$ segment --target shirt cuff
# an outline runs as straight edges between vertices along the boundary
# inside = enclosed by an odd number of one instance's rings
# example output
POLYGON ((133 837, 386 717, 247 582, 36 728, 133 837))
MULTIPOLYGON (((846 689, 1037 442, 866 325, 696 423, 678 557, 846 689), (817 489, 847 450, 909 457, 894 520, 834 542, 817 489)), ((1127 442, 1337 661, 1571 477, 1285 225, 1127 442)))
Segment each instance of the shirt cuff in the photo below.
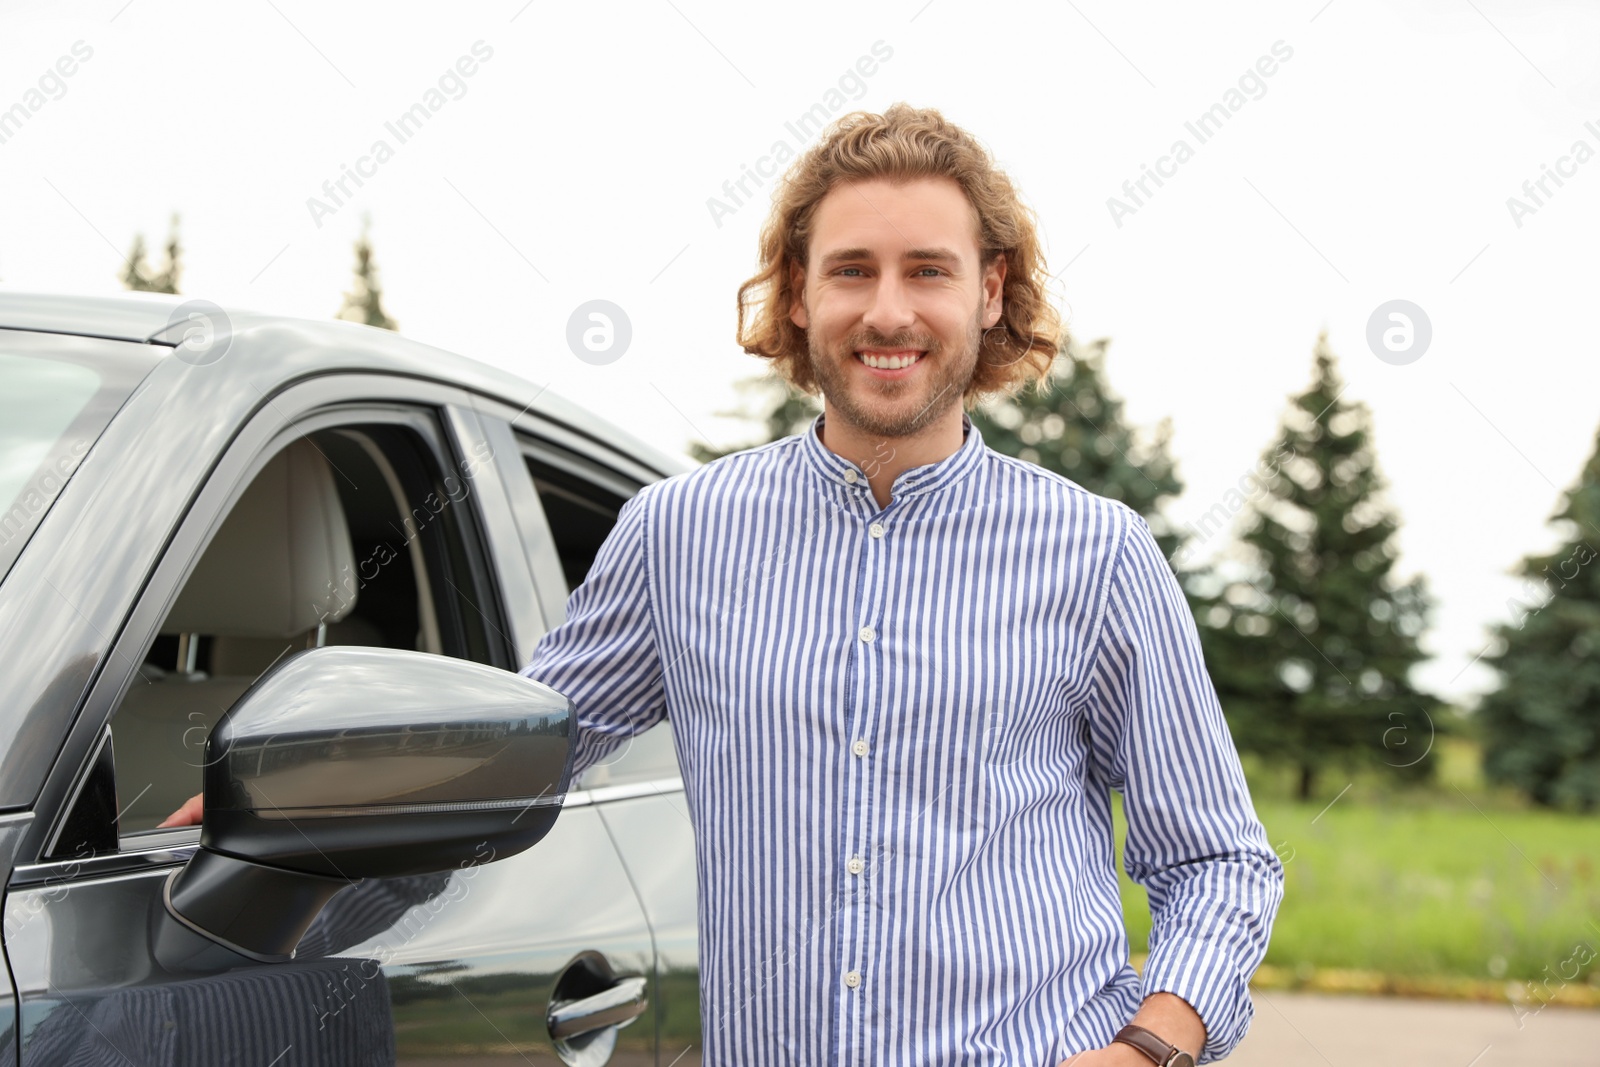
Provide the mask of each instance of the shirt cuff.
POLYGON ((1248 987, 1248 978, 1226 952, 1219 952, 1214 943, 1179 936, 1166 939, 1152 949, 1142 976, 1142 998, 1160 992, 1172 993, 1187 1002, 1199 1015, 1206 1029, 1206 1042, 1196 1063, 1205 1064, 1220 1060, 1230 1054, 1247 1032, 1254 1013, 1248 987))

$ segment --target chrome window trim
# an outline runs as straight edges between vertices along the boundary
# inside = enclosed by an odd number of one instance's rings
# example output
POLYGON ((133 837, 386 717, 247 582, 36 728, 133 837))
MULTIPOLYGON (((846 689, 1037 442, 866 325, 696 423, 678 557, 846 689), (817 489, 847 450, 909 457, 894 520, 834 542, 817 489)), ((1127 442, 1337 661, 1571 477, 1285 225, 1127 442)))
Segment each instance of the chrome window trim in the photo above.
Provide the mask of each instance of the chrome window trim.
MULTIPOLYGON (((199 828, 190 827, 149 833, 148 846, 80 859, 64 860, 16 866, 10 881, 10 888, 69 883, 78 879, 132 874, 179 865, 187 861, 199 847, 199 828)), ((563 811, 606 804, 626 800, 684 792, 682 776, 669 777, 568 792, 561 805, 563 811)))
POLYGON ((562 806, 563 811, 569 808, 598 805, 618 801, 685 791, 682 776, 671 777, 619 784, 569 792, 562 806))
POLYGON ((16 866, 8 888, 55 884, 67 884, 76 880, 107 875, 126 875, 179 865, 187 861, 199 847, 199 828, 185 828, 151 835, 158 838, 150 847, 103 854, 80 859, 71 859, 16 866))

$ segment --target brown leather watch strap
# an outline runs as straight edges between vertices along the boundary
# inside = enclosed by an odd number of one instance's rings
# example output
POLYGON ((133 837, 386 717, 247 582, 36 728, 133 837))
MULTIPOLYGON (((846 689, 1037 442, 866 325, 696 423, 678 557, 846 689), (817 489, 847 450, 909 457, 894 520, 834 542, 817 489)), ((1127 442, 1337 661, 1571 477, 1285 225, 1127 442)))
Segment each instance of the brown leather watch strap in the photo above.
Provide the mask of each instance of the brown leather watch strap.
POLYGON ((1194 1062, 1191 1057, 1146 1028, 1133 1024, 1128 1024, 1117 1033, 1112 1040, 1135 1047, 1159 1067, 1192 1067, 1194 1062))

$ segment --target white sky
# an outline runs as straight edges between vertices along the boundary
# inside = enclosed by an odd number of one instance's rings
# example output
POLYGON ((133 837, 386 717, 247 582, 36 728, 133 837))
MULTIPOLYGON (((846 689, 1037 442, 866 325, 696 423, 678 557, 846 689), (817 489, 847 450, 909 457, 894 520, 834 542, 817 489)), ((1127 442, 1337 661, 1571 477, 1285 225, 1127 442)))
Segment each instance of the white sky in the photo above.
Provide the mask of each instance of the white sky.
POLYGON ((109 0, 92 4, 0 3, 0 110, 18 102, 79 39, 94 53, 0 150, 0 281, 33 290, 112 291, 134 231, 160 246, 172 211, 182 213, 186 295, 309 318, 331 316, 349 282, 352 242, 369 212, 387 307, 406 335, 519 372, 676 451, 698 437, 726 447, 749 439, 750 427, 716 415, 739 402, 732 383, 763 369, 733 343, 734 290, 750 271, 771 184, 717 227, 705 201, 790 134, 784 125, 820 101, 877 41, 893 51, 845 107, 936 106, 986 141, 1040 215, 1070 328, 1085 341, 1110 336, 1109 371, 1135 422, 1171 417, 1185 493, 1170 510, 1179 523, 1196 519, 1254 464, 1274 433, 1285 397, 1306 384, 1317 331, 1327 328, 1353 398, 1373 410, 1381 465, 1404 521, 1402 573, 1425 572, 1439 600, 1424 687, 1468 700, 1494 677, 1472 661, 1517 586, 1508 569, 1521 555, 1556 543, 1545 522, 1589 453, 1600 418, 1600 364, 1594 357, 1600 158, 1588 160, 1518 228, 1505 202, 1582 140, 1600 150, 1600 9, 1583 3, 1443 0, 1387 5, 1351 0, 1209 4, 814 3, 785 9, 695 0, 372 5, 282 0, 218 4, 109 0), (1420 304, 1433 322, 1432 348, 1409 366, 1381 363, 1364 342, 1372 309, 1396 297, 1420 304), (634 338, 624 358, 600 367, 575 359, 564 342, 569 313, 599 297, 627 310, 634 338), (480 40, 494 52, 408 144, 384 130, 480 40), (1184 130, 1280 40, 1294 52, 1210 141, 1184 130), (1118 228, 1105 203, 1182 136, 1195 154, 1118 228), (395 154, 318 228, 305 203, 382 137, 395 154))

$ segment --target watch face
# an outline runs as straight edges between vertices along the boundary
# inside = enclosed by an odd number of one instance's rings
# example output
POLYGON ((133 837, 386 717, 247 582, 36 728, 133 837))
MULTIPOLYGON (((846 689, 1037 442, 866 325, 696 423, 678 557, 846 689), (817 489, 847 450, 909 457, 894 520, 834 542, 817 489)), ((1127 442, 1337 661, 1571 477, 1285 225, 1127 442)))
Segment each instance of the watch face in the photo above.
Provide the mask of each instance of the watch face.
POLYGON ((1195 1060, 1191 1055, 1184 1051, 1179 1050, 1168 1060, 1168 1067, 1195 1067, 1195 1060))

